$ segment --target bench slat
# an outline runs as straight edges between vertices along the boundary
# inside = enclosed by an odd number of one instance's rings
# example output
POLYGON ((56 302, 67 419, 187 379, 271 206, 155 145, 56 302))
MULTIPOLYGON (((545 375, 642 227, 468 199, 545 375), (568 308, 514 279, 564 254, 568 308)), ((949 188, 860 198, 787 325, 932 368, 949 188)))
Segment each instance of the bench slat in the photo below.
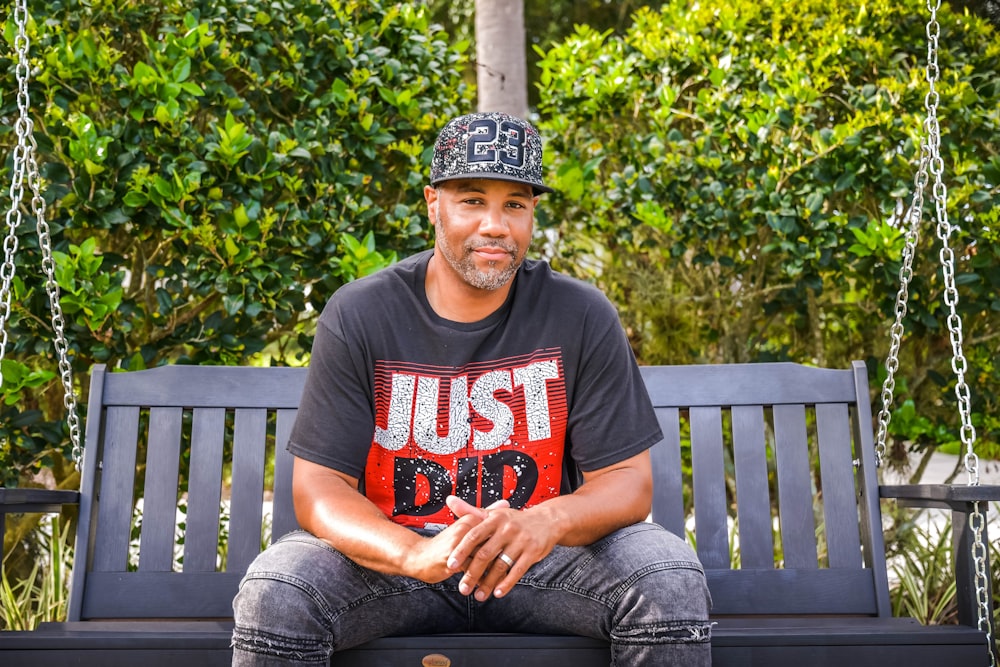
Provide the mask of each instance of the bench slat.
POLYGON ((876 614, 876 605, 871 571, 860 569, 771 569, 705 569, 713 600, 712 616, 744 615, 851 614, 876 614))
POLYGON ((805 407, 801 405, 780 405, 773 408, 778 486, 780 528, 785 568, 818 568, 818 560, 815 536, 815 520, 813 512, 813 496, 805 414, 805 407))
POLYGON ((767 464, 764 412, 762 406, 737 406, 732 409, 733 443, 741 568, 766 568, 774 566, 773 534, 767 464))
POLYGON ((232 483, 227 571, 244 571, 261 550, 263 489, 267 419, 266 409, 237 409, 235 413, 233 441, 232 483))
POLYGON ((187 526, 185 532, 183 571, 188 572, 214 572, 217 568, 224 438, 226 413, 223 408, 201 408, 193 411, 192 422, 190 468, 188 491, 187 526))
POLYGON ((726 568, 730 563, 728 525, 727 521, 721 409, 699 407, 690 409, 690 416, 695 517, 695 526, 698 556, 705 568, 726 568))
POLYGON ((88 595, 84 598, 83 619, 220 618, 232 618, 232 601, 237 591, 243 572, 89 572, 88 595))
POLYGON ((675 408, 657 408, 656 415, 665 438, 651 449, 651 462, 655 483, 653 493, 652 520, 680 537, 684 537, 684 511, 680 441, 680 431, 679 410, 675 408))
POLYGON ((861 562, 861 551, 858 516, 850 437, 850 417, 848 407, 842 404, 816 405, 817 434, 820 450, 820 467, 825 527, 829 565, 833 568, 858 567, 861 562))
POLYGON ((855 455, 860 464, 858 469, 860 529, 864 551, 863 557, 866 567, 871 568, 874 576, 878 614, 885 617, 892 617, 880 508, 878 496, 878 483, 874 458, 873 418, 870 404, 867 367, 863 361, 854 361, 851 365, 856 391, 856 400, 850 400, 852 417, 851 430, 854 439, 855 455))
POLYGON ((852 402, 856 399, 853 374, 848 370, 807 367, 789 362, 763 364, 759 363, 679 366, 640 366, 640 371, 656 407, 712 405, 724 406, 743 405, 811 404, 822 403, 852 402))
POLYGON ((277 411, 275 441, 274 508, 272 523, 272 542, 289 532, 298 528, 297 521, 295 517, 292 495, 292 475, 294 458, 287 449, 287 445, 296 414, 295 410, 282 409, 277 411))
POLYGON ((147 571, 171 571, 173 564, 173 554, 177 516, 179 456, 182 425, 182 410, 178 408, 153 408, 149 410, 149 434, 140 539, 140 554, 139 569, 147 571))
POLYGON ((254 367, 214 366, 163 366, 147 370, 107 374, 103 397, 105 405, 192 407, 252 407, 276 409, 281 408, 297 409, 301 396, 307 368, 271 367, 264 372, 254 367), (233 405, 235 400, 240 406, 233 405))
POLYGON ((94 550, 93 569, 97 571, 120 571, 125 569, 128 557, 128 546, 133 505, 133 491, 135 483, 136 446, 138 439, 139 409, 130 407, 107 407, 105 419, 105 439, 100 477, 100 494, 95 501, 98 507, 97 531, 93 545, 94 550))

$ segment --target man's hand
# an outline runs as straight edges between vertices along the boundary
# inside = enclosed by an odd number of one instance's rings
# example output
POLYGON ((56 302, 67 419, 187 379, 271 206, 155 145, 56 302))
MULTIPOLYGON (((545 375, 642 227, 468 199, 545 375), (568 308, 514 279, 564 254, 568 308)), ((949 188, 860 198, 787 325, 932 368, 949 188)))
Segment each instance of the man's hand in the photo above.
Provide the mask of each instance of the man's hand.
POLYGON ((501 597, 509 591, 532 565, 547 556, 557 542, 557 533, 545 520, 533 513, 510 509, 506 502, 494 504, 485 509, 480 509, 454 496, 448 496, 446 504, 459 519, 453 527, 471 518, 477 522, 467 529, 450 554, 446 565, 454 572, 461 571, 466 572, 460 583, 460 592, 465 595, 474 594, 477 601, 484 602, 491 596, 501 597))
POLYGON ((547 556, 556 545, 579 546, 590 544, 617 529, 644 520, 649 513, 652 494, 652 476, 648 450, 602 469, 583 473, 584 483, 573 493, 561 495, 524 510, 505 508, 478 509, 456 497, 448 497, 447 504, 465 531, 448 558, 448 568, 465 573, 460 583, 460 590, 464 595, 474 594, 478 601, 506 595, 530 567, 547 556), (472 519, 474 525, 462 523, 472 519))
POLYGON ((453 553, 472 528, 478 525, 487 518, 492 510, 510 507, 506 500, 499 501, 482 510, 452 496, 448 498, 449 507, 455 502, 460 503, 461 513, 457 512, 458 520, 434 536, 422 538, 408 553, 403 569, 411 577, 429 583, 438 583, 450 577, 464 568, 453 566, 453 553))

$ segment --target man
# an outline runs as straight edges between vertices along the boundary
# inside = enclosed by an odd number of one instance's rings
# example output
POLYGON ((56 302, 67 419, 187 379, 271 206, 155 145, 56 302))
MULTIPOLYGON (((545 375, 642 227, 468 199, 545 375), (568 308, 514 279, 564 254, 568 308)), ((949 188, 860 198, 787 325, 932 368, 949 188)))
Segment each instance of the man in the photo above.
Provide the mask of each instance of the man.
POLYGON ((235 600, 234 665, 324 664, 333 653, 381 636, 470 631, 525 632, 586 635, 610 640, 614 665, 709 665, 708 591, 696 555, 682 540, 648 521, 652 490, 648 449, 662 437, 615 309, 597 289, 553 272, 545 262, 524 259, 532 238, 534 209, 543 193, 541 139, 529 122, 501 113, 476 113, 451 120, 437 138, 425 200, 437 234, 434 248, 337 290, 318 322, 308 378, 288 449, 295 455, 293 491, 300 532, 292 533, 262 553, 249 569, 235 600))

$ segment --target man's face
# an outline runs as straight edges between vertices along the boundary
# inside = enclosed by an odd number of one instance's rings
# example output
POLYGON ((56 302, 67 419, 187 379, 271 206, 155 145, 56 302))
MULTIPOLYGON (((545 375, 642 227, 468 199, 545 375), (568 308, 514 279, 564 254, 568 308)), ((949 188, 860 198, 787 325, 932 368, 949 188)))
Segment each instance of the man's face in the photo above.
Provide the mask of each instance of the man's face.
POLYGON ((521 264, 531 242, 534 207, 538 200, 528 185, 492 179, 465 179, 446 182, 435 188, 425 189, 430 217, 435 221, 436 246, 454 273, 470 286, 483 290, 496 290, 508 284, 521 264))

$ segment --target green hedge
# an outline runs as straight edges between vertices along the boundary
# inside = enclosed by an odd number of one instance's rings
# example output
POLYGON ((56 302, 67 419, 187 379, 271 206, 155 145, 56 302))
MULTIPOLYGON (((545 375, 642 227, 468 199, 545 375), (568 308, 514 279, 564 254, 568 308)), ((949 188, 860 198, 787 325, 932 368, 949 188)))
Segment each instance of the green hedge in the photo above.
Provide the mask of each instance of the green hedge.
MULTIPOLYGON (((89 2, 34 0, 29 1, 33 114, 74 369, 84 394, 86 375, 95 361, 131 370, 170 361, 178 363, 295 363, 310 344, 311 322, 330 294, 340 285, 428 245, 430 237, 421 203, 433 139, 446 118, 470 109, 469 91, 460 79, 465 45, 451 43, 420 4, 371 0, 214 0, 210 2, 95 0, 89 2)), ((65 479, 61 394, 52 378, 52 341, 33 225, 21 227, 9 346, 3 363, 4 399, 0 416, 0 483, 9 484, 54 465, 57 479, 65 479)), ((14 118, 13 17, 5 17, 6 50, 0 61, 0 117, 14 118)), ((0 142, 6 160, 2 175, 9 184, 14 136, 5 122, 0 142)))
MULTIPOLYGON (((549 200, 543 221, 555 265, 594 278, 618 303, 638 356, 644 363, 732 362, 786 360, 844 367, 851 359, 867 359, 878 383, 877 364, 887 355, 903 238, 891 216, 911 190, 924 112, 927 9, 921 0, 888 3, 761 0, 737 0, 725 3, 670 2, 660 12, 642 11, 623 36, 584 28, 543 53, 541 109, 558 195, 549 200)), ((983 452, 997 457, 1000 330, 1000 45, 995 29, 982 19, 950 12, 946 4, 940 12, 940 125, 955 250, 967 355, 983 452)), ((945 325, 934 223, 925 218, 912 287, 908 327, 898 385, 899 403, 915 397, 918 407, 894 420, 900 446, 907 440, 920 447, 958 442, 948 334, 945 325)))
MULTIPOLYGON (((429 244, 420 195, 429 163, 428 147, 445 117, 471 109, 471 91, 461 82, 465 48, 431 25, 421 4, 379 0, 267 2, 32 1, 33 103, 51 226, 78 382, 95 361, 130 370, 160 363, 297 363, 306 348, 315 311, 339 285, 429 244)), ((632 28, 619 36, 579 27, 575 35, 542 51, 540 126, 547 138, 551 181, 561 190, 540 208, 541 247, 557 266, 599 283, 616 301, 640 359, 646 363, 783 359, 837 365, 862 357, 874 366, 886 351, 902 239, 890 216, 910 190, 923 107, 926 7, 918 0, 891 3, 746 1, 695 5, 678 1, 636 14, 632 28)), ((964 320, 977 424, 985 448, 996 442, 1000 313, 999 208, 1000 48, 993 27, 974 17, 955 14, 941 7, 942 133, 964 320)), ((0 420, 0 468, 8 485, 49 466, 65 481, 63 425, 33 231, 23 227, 0 420)), ((913 287, 900 411, 894 422, 900 442, 946 446, 957 439, 949 400, 948 339, 943 323, 933 226, 925 225, 913 287), (902 402, 919 398, 918 412, 902 402)), ((14 117, 14 81, 9 50, 3 59, 0 116, 14 117)), ((10 178, 10 123, 0 133, 5 178, 10 178)), ((8 15, 4 32, 9 46, 14 38, 8 15)))

